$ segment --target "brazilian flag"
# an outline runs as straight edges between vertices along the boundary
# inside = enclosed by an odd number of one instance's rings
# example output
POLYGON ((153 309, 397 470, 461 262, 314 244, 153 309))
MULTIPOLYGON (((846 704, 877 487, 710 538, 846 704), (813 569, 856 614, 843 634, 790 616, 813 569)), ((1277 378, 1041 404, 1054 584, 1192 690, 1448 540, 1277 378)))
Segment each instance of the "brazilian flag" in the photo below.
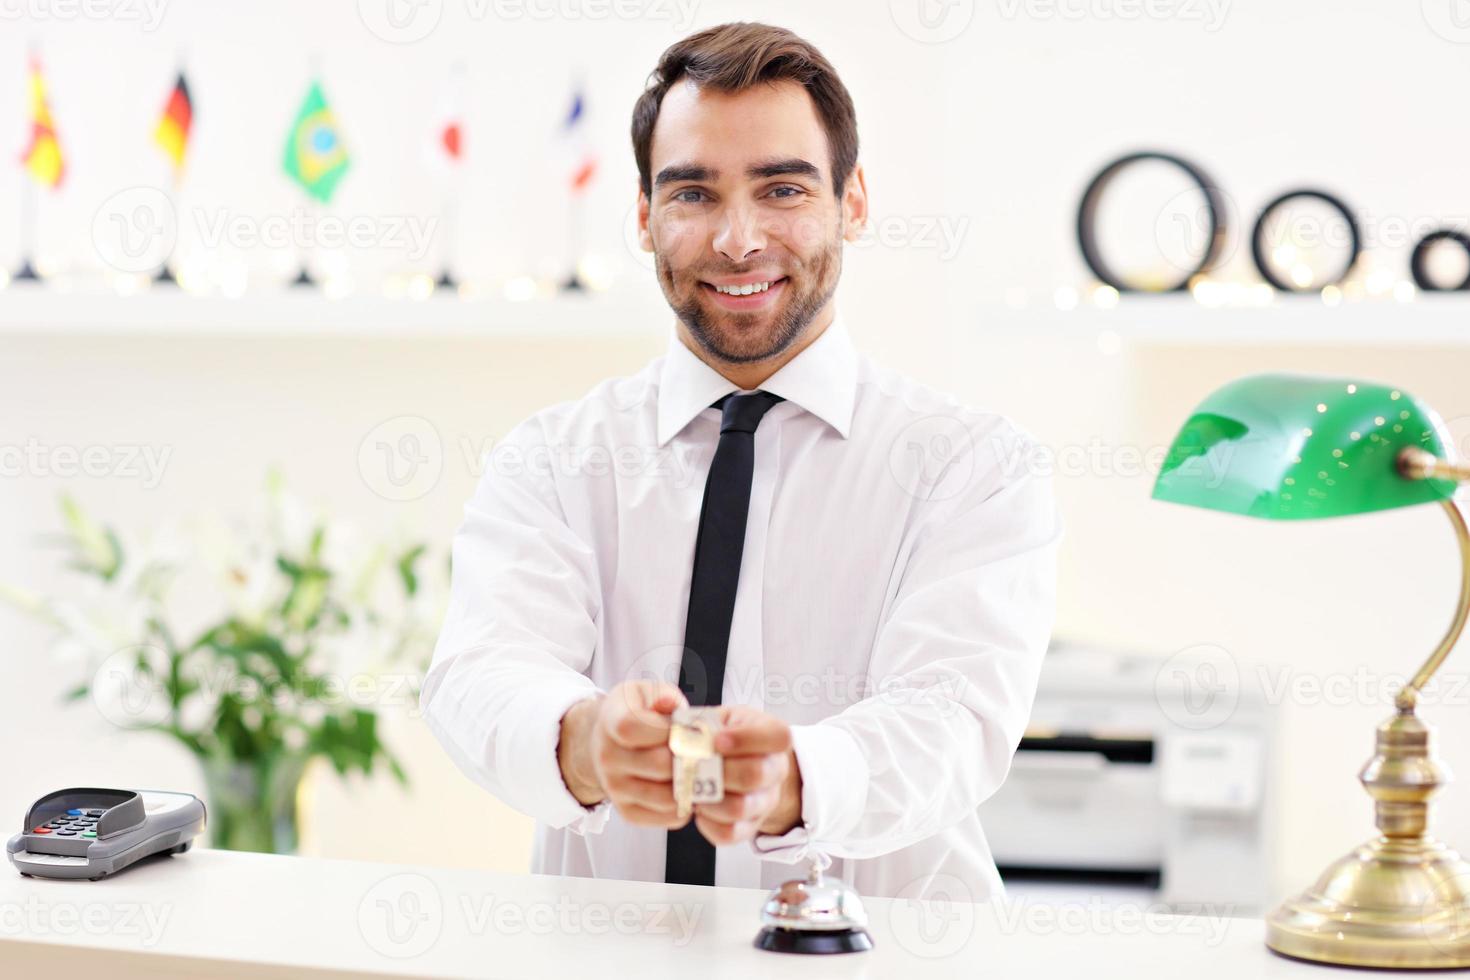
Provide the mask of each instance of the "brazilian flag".
POLYGON ((289 134, 285 149, 283 167, 286 174, 294 180, 311 196, 324 203, 329 201, 339 181, 348 170, 350 161, 341 137, 336 117, 326 102, 320 83, 313 81, 289 134))

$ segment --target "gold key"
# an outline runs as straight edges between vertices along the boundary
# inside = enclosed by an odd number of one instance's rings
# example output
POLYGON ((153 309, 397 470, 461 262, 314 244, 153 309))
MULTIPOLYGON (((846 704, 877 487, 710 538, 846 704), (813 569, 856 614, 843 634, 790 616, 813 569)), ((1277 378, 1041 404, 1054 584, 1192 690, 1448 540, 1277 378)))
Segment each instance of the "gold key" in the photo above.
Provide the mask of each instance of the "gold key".
POLYGON ((715 756, 714 745, 715 727, 707 720, 692 712, 680 712, 675 714, 670 731, 668 744, 674 758, 673 787, 678 816, 686 820, 691 813, 695 795, 695 782, 701 761, 715 756))

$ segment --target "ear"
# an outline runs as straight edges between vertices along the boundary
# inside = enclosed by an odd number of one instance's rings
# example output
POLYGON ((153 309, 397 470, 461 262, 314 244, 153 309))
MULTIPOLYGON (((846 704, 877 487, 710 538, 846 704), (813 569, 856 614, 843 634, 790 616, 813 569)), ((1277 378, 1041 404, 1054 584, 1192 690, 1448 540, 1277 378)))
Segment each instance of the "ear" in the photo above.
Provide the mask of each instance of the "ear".
POLYGON ((844 239, 849 242, 857 242, 866 227, 869 215, 865 176, 861 163, 857 163, 848 178, 844 187, 842 198, 844 239))
POLYGON ((654 245, 649 226, 649 219, 650 203, 640 186, 638 191, 637 208, 638 232, 639 245, 642 250, 650 253, 654 251, 654 245))

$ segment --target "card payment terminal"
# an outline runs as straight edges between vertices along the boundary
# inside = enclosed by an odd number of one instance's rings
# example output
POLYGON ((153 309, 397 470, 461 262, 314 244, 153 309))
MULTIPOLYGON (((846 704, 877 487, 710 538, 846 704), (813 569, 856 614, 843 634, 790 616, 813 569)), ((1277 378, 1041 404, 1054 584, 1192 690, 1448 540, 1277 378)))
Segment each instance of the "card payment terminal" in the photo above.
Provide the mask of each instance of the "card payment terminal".
POLYGON ((68 788, 44 796, 29 808, 22 831, 7 841, 8 858, 22 874, 41 877, 98 879, 122 869, 149 855, 166 851, 175 855, 188 850, 205 825, 206 813, 203 802, 189 793, 88 788, 68 788))

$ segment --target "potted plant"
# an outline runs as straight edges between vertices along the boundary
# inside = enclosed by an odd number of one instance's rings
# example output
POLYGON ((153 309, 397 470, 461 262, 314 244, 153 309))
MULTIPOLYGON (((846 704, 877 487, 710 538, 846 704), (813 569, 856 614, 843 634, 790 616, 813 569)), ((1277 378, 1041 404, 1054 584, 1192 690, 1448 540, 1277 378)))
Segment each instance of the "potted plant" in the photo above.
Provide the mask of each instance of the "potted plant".
POLYGON ((67 693, 68 700, 89 699, 105 718, 125 729, 165 734, 192 753, 202 768, 214 847, 284 853, 295 851, 299 832, 298 793, 311 764, 324 759, 341 775, 386 769, 406 784, 402 766, 379 736, 379 711, 399 705, 412 709, 440 610, 419 577, 425 546, 366 541, 351 527, 312 515, 271 476, 263 508, 241 525, 207 519, 191 528, 191 541, 169 531, 144 547, 125 546, 116 531, 92 520, 71 497, 61 499, 65 532, 58 538, 79 585, 63 597, 45 597, 15 588, 0 589, 0 596, 54 627, 60 656, 82 664, 85 678, 67 693))

